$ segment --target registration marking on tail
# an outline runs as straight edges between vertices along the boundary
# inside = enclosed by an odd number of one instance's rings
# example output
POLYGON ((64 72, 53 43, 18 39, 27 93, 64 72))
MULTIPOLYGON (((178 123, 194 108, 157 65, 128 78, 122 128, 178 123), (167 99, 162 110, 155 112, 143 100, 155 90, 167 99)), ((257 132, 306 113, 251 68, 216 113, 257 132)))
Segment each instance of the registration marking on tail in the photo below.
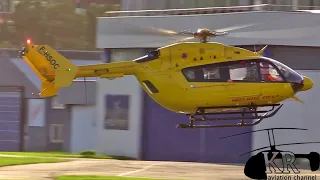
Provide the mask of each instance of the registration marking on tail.
POLYGON ((48 62, 49 60, 49 62, 54 69, 58 69, 60 67, 58 63, 52 55, 46 50, 45 46, 41 46, 41 47, 37 49, 37 50, 41 55, 45 57, 48 62))

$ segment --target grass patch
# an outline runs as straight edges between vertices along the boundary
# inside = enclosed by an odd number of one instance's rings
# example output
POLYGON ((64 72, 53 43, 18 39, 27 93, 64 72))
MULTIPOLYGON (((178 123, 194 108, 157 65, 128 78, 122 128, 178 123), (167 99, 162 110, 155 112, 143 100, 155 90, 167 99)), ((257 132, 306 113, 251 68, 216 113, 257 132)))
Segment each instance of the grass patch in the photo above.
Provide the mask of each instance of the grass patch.
POLYGON ((10 155, 21 156, 40 157, 50 157, 69 158, 84 158, 103 159, 109 159, 128 160, 136 160, 133 158, 121 156, 113 156, 101 155, 95 154, 95 152, 90 151, 86 152, 87 151, 79 153, 60 152, 0 152, 0 155, 10 155))
POLYGON ((40 158, 24 157, 20 158, 14 157, 0 157, 0 167, 5 166, 17 165, 30 164, 47 163, 53 163, 62 162, 66 162, 67 160, 55 158, 40 158))
POLYGON ((56 179, 59 180, 165 180, 163 179, 159 179, 147 178, 143 178, 127 177, 119 177, 103 176, 93 176, 85 175, 81 176, 77 175, 71 175, 67 176, 60 176, 56 179))
POLYGON ((0 156, 1 154, 6 155, 22 156, 26 156, 43 157, 79 157, 82 155, 78 154, 71 153, 65 152, 0 152, 0 156))

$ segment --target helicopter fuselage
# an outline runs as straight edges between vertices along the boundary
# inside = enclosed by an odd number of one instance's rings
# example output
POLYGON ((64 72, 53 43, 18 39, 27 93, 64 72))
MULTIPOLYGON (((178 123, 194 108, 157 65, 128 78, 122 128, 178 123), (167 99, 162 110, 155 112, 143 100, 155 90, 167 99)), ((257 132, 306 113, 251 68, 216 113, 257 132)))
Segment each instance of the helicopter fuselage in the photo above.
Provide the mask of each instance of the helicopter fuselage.
POLYGON ((148 95, 160 105, 172 111, 179 113, 195 113, 199 108, 212 107, 227 107, 236 108, 240 106, 254 104, 258 105, 269 104, 275 104, 294 96, 297 92, 311 89, 313 84, 310 79, 299 74, 285 65, 272 59, 264 57, 259 53, 236 47, 228 46, 218 43, 195 43, 179 43, 157 49, 142 57, 133 61, 139 64, 134 73, 142 87, 148 95))

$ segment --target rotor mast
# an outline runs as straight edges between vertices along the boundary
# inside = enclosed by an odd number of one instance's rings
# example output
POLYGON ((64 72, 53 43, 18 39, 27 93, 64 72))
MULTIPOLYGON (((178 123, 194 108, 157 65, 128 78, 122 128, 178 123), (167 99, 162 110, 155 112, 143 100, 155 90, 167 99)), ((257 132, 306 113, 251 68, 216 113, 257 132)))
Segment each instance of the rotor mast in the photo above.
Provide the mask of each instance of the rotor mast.
POLYGON ((222 36, 226 35, 229 33, 227 32, 221 32, 213 31, 209 29, 203 28, 205 29, 198 29, 198 31, 193 33, 194 37, 194 38, 199 39, 201 43, 207 43, 211 37, 222 36))

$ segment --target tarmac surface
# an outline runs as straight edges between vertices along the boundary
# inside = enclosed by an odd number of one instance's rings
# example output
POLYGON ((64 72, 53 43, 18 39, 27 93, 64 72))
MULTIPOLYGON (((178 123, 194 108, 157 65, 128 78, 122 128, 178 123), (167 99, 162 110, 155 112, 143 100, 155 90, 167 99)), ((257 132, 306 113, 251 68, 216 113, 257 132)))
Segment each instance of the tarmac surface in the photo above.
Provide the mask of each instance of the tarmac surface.
MULTIPOLYGON (((63 175, 94 175, 117 176, 147 177, 154 178, 164 178, 172 180, 177 180, 181 179, 190 180, 243 180, 250 179, 243 174, 244 166, 228 165, 221 165, 205 163, 173 162, 149 161, 135 161, 121 160, 99 159, 74 159, 69 162, 39 164, 21 165, 9 166, 0 168, 0 179, 13 179, 36 180, 45 179, 43 180, 54 179, 58 176, 63 175)), ((311 173, 311 171, 305 171, 311 175, 315 175, 315 173, 311 173)), ((303 173, 298 175, 300 176, 307 175, 303 173)))

